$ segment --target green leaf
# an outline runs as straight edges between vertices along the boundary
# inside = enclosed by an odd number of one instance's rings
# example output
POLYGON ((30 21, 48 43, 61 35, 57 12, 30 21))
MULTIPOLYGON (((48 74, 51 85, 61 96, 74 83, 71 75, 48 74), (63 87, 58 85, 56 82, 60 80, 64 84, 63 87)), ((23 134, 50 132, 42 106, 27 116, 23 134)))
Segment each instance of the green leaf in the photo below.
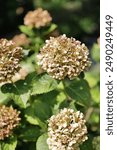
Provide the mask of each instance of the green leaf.
POLYGON ((89 84, 91 88, 97 85, 97 81, 98 82, 100 77, 99 76, 96 72, 96 74, 91 72, 87 72, 85 75, 85 77, 89 84))
POLYGON ((15 150, 15 149, 17 145, 17 141, 16 137, 13 137, 8 140, 4 141, 0 141, 0 150, 15 150))
MULTIPOLYGON (((47 124, 45 123, 47 120, 52 114, 52 108, 56 103, 57 101, 56 100, 59 93, 58 91, 54 90, 52 91, 50 91, 50 92, 38 95, 36 95, 32 96, 30 100, 31 104, 30 106, 25 109, 25 116, 28 122, 31 124, 40 126, 44 131, 47 130, 47 124)), ((30 85, 32 80, 32 83, 36 75, 35 73, 32 73, 26 77, 26 80, 30 85)))
POLYGON ((70 102, 69 108, 73 109, 73 110, 77 111, 77 109, 75 105, 75 101, 71 101, 73 102, 70 102))
MULTIPOLYGON (((39 95, 34 96, 34 98, 32 97, 33 102, 35 97, 36 100, 43 102, 41 103, 46 103, 47 106, 48 104, 49 109, 53 111, 51 112, 53 112, 57 111, 55 110, 56 108, 58 112, 59 110, 59 106, 60 104, 59 103, 65 99, 64 96, 65 98, 64 93, 62 94, 58 92, 60 91, 54 90, 52 91, 50 91, 50 92, 39 95)), ((50 114, 48 117, 50 117, 51 113, 50 114)))
POLYGON ((6 84, 1 87, 1 91, 4 93, 8 93, 10 99, 13 99, 16 104, 20 106, 18 107, 25 108, 26 108, 28 100, 29 100, 30 96, 30 85, 24 80, 20 80, 14 83, 15 84, 9 83, 6 84))
POLYGON ((45 103, 49 105, 47 106, 49 106, 53 107, 57 102, 57 98, 59 94, 60 93, 56 90, 52 90, 54 91, 50 91, 50 92, 38 95, 35 96, 36 99, 40 100, 40 101, 45 103))
POLYGON ((45 123, 41 121, 39 117, 35 115, 34 108, 30 106, 31 107, 28 107, 25 111, 25 116, 28 122, 33 125, 38 125, 44 130, 46 130, 47 127, 45 123))
POLYGON ((90 134, 88 137, 88 140, 83 143, 80 147, 81 150, 93 150, 92 142, 93 138, 92 134, 91 136, 90 134))
POLYGON ((87 81, 83 79, 74 79, 76 80, 68 81, 70 80, 66 80, 64 81, 65 89, 66 93, 69 97, 82 105, 87 106, 89 106, 91 102, 91 99, 90 88, 87 81))
POLYGON ((89 34, 93 32, 94 32, 96 24, 95 23, 92 18, 87 17, 83 17, 83 18, 79 20, 79 24, 83 31, 89 34))
POLYGON ((55 24, 51 24, 47 31, 46 31, 42 34, 46 35, 50 33, 56 29, 57 27, 57 25, 55 24))
POLYGON ((64 92, 59 92, 59 93, 56 98, 56 103, 55 103, 53 108, 52 106, 52 110, 53 114, 55 114, 59 113, 60 109, 64 107, 63 103, 67 102, 66 101, 66 94, 65 96, 64 92), (61 107, 62 104, 63 107, 61 107))
POLYGON ((96 103, 100 103, 100 90, 98 85, 94 87, 91 89, 92 98, 96 103))
POLYGON ((24 141, 36 141, 40 134, 40 128, 36 126, 27 126, 29 127, 26 126, 25 128, 21 130, 21 134, 19 135, 19 139, 20 138, 24 141))
POLYGON ((99 125, 100 118, 99 114, 100 116, 99 111, 98 109, 95 109, 91 115, 88 121, 91 125, 92 123, 92 128, 94 123, 96 128, 96 123, 98 127, 99 125))
POLYGON ((0 104, 6 104, 9 100, 8 95, 1 92, 1 89, 0 92, 0 104))
POLYGON ((13 83, 8 83, 2 86, 1 89, 2 93, 5 94, 7 93, 8 94, 10 99, 13 99, 16 104, 20 106, 18 107, 25 108, 27 107, 28 100, 30 99, 30 95, 40 94, 47 93, 55 89, 58 85, 57 81, 50 77, 49 75, 45 74, 38 75, 34 72, 32 73, 27 76, 25 80, 20 80, 12 84, 13 83))
POLYGON ((46 134, 44 134, 38 138, 36 145, 36 150, 49 150, 47 143, 47 141, 48 135, 46 134))
POLYGON ((42 74, 44 75, 39 75, 35 78, 33 79, 32 86, 32 90, 31 94, 33 95, 37 94, 41 94, 49 92, 57 88, 58 83, 57 82, 57 81, 48 75, 46 74, 42 74))
POLYGON ((29 86, 31 87, 33 79, 37 76, 37 73, 36 72, 32 72, 26 76, 26 79, 25 79, 29 86))
POLYGON ((99 62, 100 60, 100 49, 99 45, 95 43, 92 48, 91 53, 91 55, 94 60, 94 61, 99 62))
POLYGON ((47 106, 49 105, 45 103, 37 100, 37 101, 34 102, 34 111, 36 116, 37 116, 43 121, 47 120, 51 115, 51 110, 50 106, 47 106))
POLYGON ((35 36, 35 32, 34 34, 32 27, 23 25, 20 25, 19 27, 20 31, 29 36, 35 36))

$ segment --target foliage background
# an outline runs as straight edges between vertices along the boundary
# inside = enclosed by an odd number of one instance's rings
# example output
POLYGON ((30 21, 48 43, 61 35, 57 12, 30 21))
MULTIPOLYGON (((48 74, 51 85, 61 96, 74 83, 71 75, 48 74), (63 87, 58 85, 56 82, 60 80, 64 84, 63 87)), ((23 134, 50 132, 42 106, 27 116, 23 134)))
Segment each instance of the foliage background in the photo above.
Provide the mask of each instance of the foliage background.
POLYGON ((92 43, 92 40, 99 36, 99 26, 100 16, 99 18, 100 10, 100 1, 98 0, 11 0, 13 1, 5 0, 6 1, 2 0, 0 2, 0 36, 2 37, 7 35, 16 31, 19 24, 23 24, 23 18, 27 11, 39 7, 41 7, 48 10, 51 14, 53 18, 53 22, 57 24, 60 32, 76 38, 83 38, 86 40, 88 39, 89 44, 92 43))

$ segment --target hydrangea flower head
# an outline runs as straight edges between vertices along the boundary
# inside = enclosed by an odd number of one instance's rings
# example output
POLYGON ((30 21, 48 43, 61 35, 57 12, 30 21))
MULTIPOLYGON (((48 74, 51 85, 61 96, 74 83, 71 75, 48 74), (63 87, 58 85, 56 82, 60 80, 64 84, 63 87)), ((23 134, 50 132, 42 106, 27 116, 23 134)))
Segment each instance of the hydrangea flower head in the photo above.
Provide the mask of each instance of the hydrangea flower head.
POLYGON ((7 82, 11 81, 12 78, 15 74, 16 73, 20 70, 20 63, 22 56, 22 49, 21 47, 17 47, 14 42, 10 41, 9 41, 6 39, 0 39, 0 83, 7 82))
POLYGON ((24 23, 25 25, 37 28, 43 27, 47 25, 51 22, 52 19, 50 15, 47 10, 43 10, 42 8, 39 8, 33 11, 29 11, 24 18, 24 23))
POLYGON ((44 47, 42 48, 40 53, 37 57, 38 61, 38 64, 41 65, 42 69, 44 70, 54 78, 60 80, 64 79, 66 77, 72 79, 78 76, 82 72, 86 70, 87 70, 91 63, 88 57, 89 53, 89 51, 85 44, 81 44, 81 42, 74 39, 75 38, 69 38, 65 36, 67 35, 62 35, 58 37, 50 37, 50 39, 46 41, 46 43, 44 47))
POLYGON ((61 113, 56 114, 58 115, 54 115, 49 119, 48 130, 48 136, 47 143, 49 147, 50 150, 80 150, 79 145, 83 143, 86 139, 87 141, 87 128, 85 124, 86 122, 84 118, 84 114, 79 111, 75 112, 74 111, 73 109, 69 109, 65 108, 59 112, 61 113))
POLYGON ((6 107, 5 105, 1 105, 3 106, 0 106, 0 140, 4 140, 4 138, 9 137, 12 133, 13 129, 17 127, 19 123, 20 119, 19 115, 20 113, 20 112, 12 108, 14 107, 10 106, 12 107, 6 107))

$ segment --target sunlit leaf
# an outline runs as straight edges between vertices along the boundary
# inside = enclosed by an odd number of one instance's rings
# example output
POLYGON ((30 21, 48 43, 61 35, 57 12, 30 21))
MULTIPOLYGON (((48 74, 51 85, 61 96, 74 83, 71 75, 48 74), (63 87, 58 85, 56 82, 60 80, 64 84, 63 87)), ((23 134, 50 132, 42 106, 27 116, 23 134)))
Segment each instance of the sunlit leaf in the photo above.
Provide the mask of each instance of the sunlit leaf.
POLYGON ((91 102, 91 99, 90 88, 87 81, 83 79, 77 79, 70 81, 66 80, 64 81, 65 87, 66 92, 69 97, 74 100, 75 100, 81 104, 85 106, 89 106, 91 102))
POLYGON ((19 104, 19 107, 25 108, 29 99, 30 95, 30 87, 28 83, 24 80, 20 80, 16 82, 12 84, 13 83, 9 83, 5 84, 1 87, 1 91, 5 94, 5 93, 8 94, 10 99, 14 100, 14 101, 18 106, 19 104))
POLYGON ((0 150, 15 150, 15 149, 17 145, 17 141, 16 137, 12 137, 8 140, 4 141, 0 141, 0 150))
POLYGON ((33 28, 28 26, 22 25, 19 26, 20 31, 24 33, 29 36, 34 36, 35 34, 32 29, 33 28))
POLYGON ((48 137, 46 133, 42 135, 38 138, 36 145, 36 150, 49 150, 47 143, 47 137, 48 137))
POLYGON ((33 79, 32 86, 32 92, 31 93, 32 95, 45 93, 49 92, 57 88, 58 83, 57 82, 57 81, 48 75, 46 74, 42 75, 39 75, 35 78, 33 79))

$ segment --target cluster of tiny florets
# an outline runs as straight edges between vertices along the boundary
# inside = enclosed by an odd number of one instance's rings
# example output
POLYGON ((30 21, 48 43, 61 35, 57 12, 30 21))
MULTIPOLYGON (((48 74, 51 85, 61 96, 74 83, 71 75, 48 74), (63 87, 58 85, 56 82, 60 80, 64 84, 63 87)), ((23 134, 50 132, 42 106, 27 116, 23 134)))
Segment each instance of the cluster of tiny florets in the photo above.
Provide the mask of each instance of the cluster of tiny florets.
POLYGON ((42 8, 39 8, 33 11, 29 11, 24 18, 24 23, 25 25, 33 27, 38 28, 48 25, 51 21, 52 19, 50 15, 47 10, 43 10, 42 8))
POLYGON ((20 120, 19 113, 20 115, 20 112, 14 109, 13 108, 12 106, 8 107, 5 106, 5 105, 1 105, 3 106, 0 106, 0 140, 4 140, 4 138, 8 137, 12 134, 14 127, 15 129, 18 125, 20 120))
POLYGON ((12 39, 13 43, 14 41, 17 46, 22 46, 27 45, 31 42, 30 41, 26 35, 22 33, 22 34, 15 35, 12 39))
POLYGON ((84 118, 84 114, 79 111, 75 112, 74 111, 73 109, 69 109, 65 108, 59 112, 61 113, 56 114, 58 115, 54 115, 49 119, 48 130, 48 136, 47 143, 49 147, 50 150, 80 150, 79 145, 83 143, 86 139, 87 141, 87 128, 85 124, 86 122, 84 118))
POLYGON ((21 47, 17 47, 14 42, 6 40, 7 39, 0 39, 0 83, 7 82, 11 81, 12 78, 15 74, 16 73, 20 70, 20 62, 22 55, 22 49, 21 47))
POLYGON ((40 64, 43 70, 44 70, 54 78, 60 80, 65 78, 66 77, 72 79, 78 76, 78 75, 89 67, 91 63, 88 58, 89 52, 88 48, 84 45, 86 44, 81 44, 81 42, 72 38, 67 38, 66 35, 61 35, 61 36, 54 38, 56 37, 50 37, 50 40, 46 40, 46 44, 45 45, 41 50, 40 54, 37 57, 39 66, 40 64))

